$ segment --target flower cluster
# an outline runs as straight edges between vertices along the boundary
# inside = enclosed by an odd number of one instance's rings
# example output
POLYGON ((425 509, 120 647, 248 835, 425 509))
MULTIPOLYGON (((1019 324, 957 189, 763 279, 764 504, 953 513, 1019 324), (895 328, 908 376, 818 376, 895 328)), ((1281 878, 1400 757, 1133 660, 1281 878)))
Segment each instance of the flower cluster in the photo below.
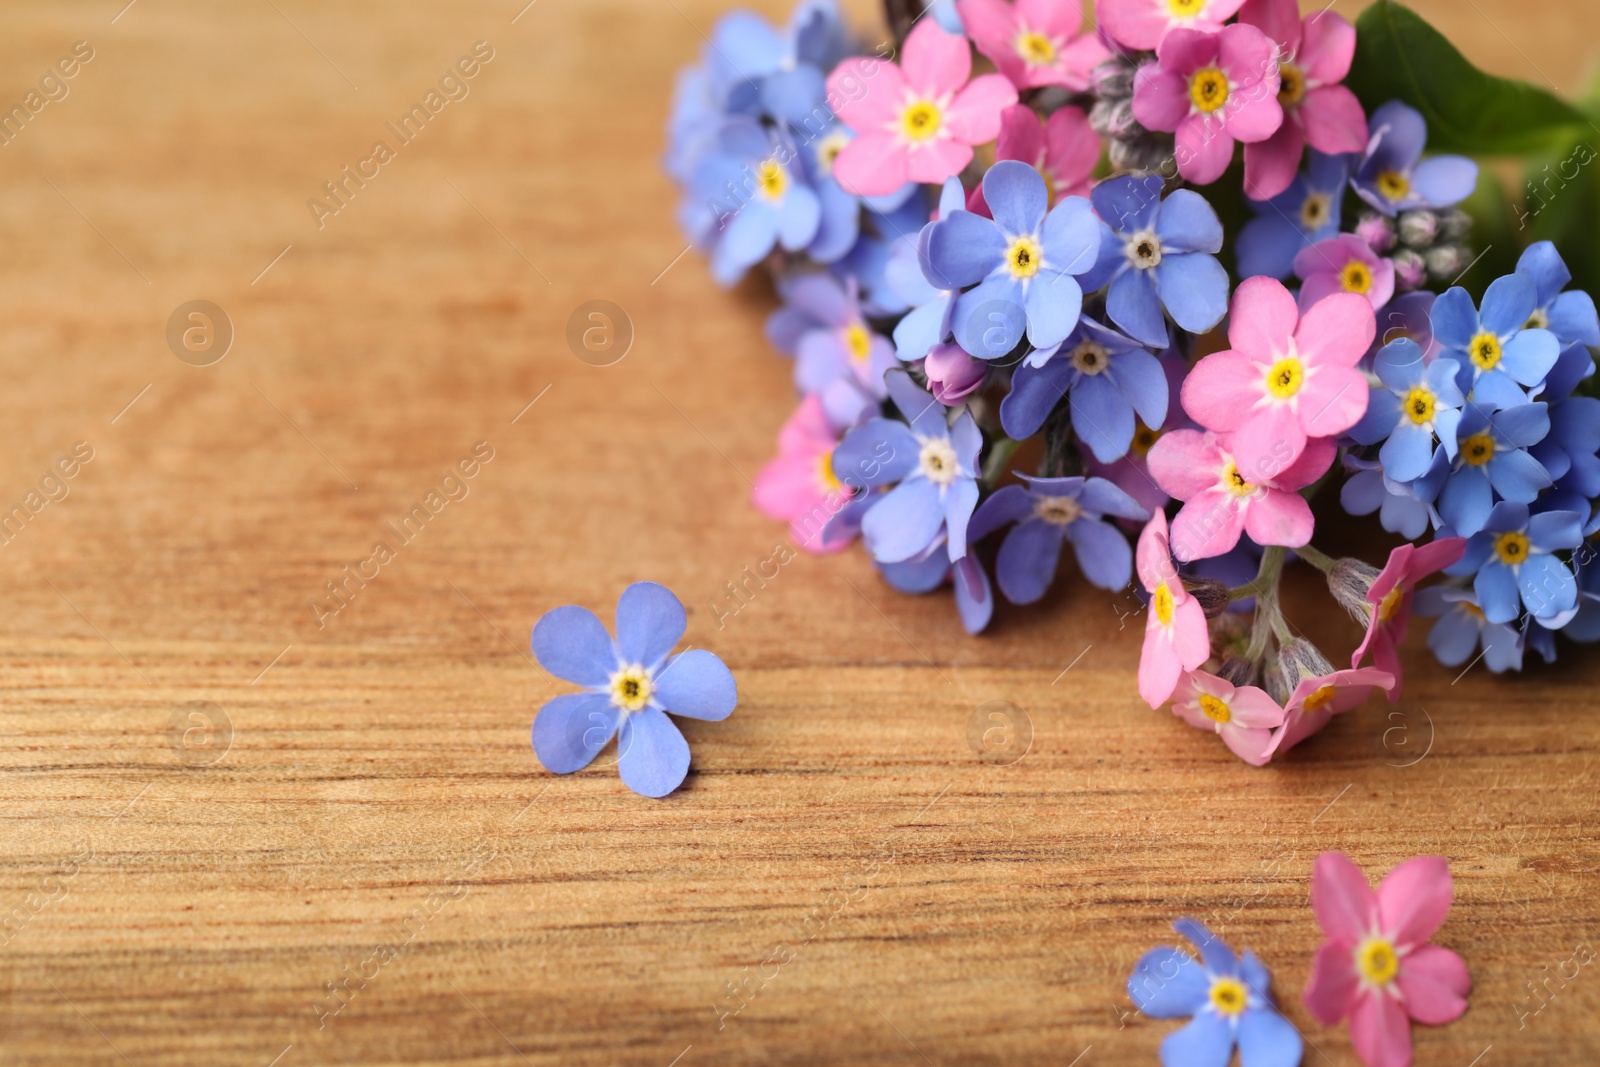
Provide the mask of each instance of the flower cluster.
POLYGON ((1553 657, 1558 630, 1582 641, 1600 637, 1600 573, 1585 547, 1600 490, 1600 401, 1583 395, 1600 323, 1550 243, 1536 244, 1477 301, 1456 282, 1476 261, 1462 204, 1478 185, 1475 162, 1428 152, 1424 117, 1401 100, 1366 111, 1345 82, 1356 54, 1356 28, 1331 10, 1302 17, 1294 0, 1097 0, 1058 0, 957 0, 930 5, 900 45, 863 53, 828 0, 806 0, 782 31, 749 14, 729 14, 678 89, 666 165, 684 191, 681 220, 725 285, 762 265, 783 298, 767 332, 792 363, 799 405, 755 487, 756 501, 811 551, 835 551, 859 539, 891 586, 915 594, 951 586, 962 623, 976 633, 995 616, 994 590, 1014 605, 1043 600, 1072 567, 1095 587, 1140 589, 1148 605, 1139 693, 1261 765, 1379 691, 1399 696, 1399 656, 1422 579, 1447 572, 1414 606, 1437 619, 1428 641, 1444 662, 1519 666, 1526 645, 1553 657), (1278 609, 1279 577, 1290 558, 1318 567, 1363 631, 1343 669, 1303 638, 1278 609), (1311 497, 1325 495, 1408 539, 1381 568, 1319 551, 1311 497))

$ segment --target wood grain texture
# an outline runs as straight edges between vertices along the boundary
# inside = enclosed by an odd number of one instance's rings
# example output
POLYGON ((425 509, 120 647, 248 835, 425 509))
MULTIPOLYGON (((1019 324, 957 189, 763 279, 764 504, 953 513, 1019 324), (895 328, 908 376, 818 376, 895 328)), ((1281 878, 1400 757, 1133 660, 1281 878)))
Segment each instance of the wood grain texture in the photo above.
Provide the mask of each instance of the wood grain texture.
MULTIPOLYGON (((674 193, 656 166, 671 77, 726 5, 706 0, 463 0, 402 4, 77 0, 0 11, 0 99, 18 98, 80 39, 96 54, 0 155, 1 502, 20 501, 79 440, 94 456, 0 552, 8 608, 0 622, 0 918, 0 1059, 9 1064, 845 1064, 1149 1064, 1170 1024, 1134 1017, 1122 989, 1132 963, 1181 912, 1199 916, 1270 961, 1285 1009, 1311 1042, 1306 1064, 1354 1063, 1346 1032, 1315 1026, 1298 1002, 1318 933, 1306 903, 1310 862, 1322 849, 1346 849, 1375 876, 1418 852, 1451 857, 1457 904, 1438 939, 1467 958, 1476 983, 1470 1012, 1450 1028, 1417 1030, 1418 1065, 1590 1064, 1600 1057, 1600 978, 1586 966, 1534 1015, 1530 989, 1599 935, 1595 662, 1582 652, 1509 681, 1474 667, 1457 683, 1412 639, 1406 701, 1351 714, 1278 767, 1250 770, 1205 736, 1140 705, 1133 689, 1139 638, 1114 599, 1070 583, 1047 607, 1005 611, 982 640, 962 634, 949 598, 893 594, 859 553, 794 560, 719 628, 714 603, 785 536, 746 503, 789 403, 788 368, 763 341, 764 290, 717 291, 673 226, 674 193), (577 601, 607 614, 622 585, 646 576, 669 584, 691 607, 688 641, 722 654, 740 678, 741 706, 726 724, 687 724, 695 765, 685 789, 659 803, 632 796, 605 765, 557 781, 536 765, 526 734, 538 704, 564 689, 528 658, 529 627, 548 607, 577 601), (306 205, 481 39, 495 57, 321 229, 306 205), (309 606, 482 441, 494 459, 335 616, 309 606), (200 369, 174 359, 164 335, 174 307, 200 297, 223 306, 238 334, 225 360, 200 369), (637 339, 616 366, 590 367, 567 350, 568 315, 593 298, 625 307, 637 339), (968 722, 987 701, 1009 702, 1032 720, 1031 747, 1013 766, 985 765, 967 745, 968 722), (212 702, 232 725, 222 759, 181 740, 193 702, 212 702)), ((1499 71, 1576 88, 1594 46, 1587 0, 1416 0, 1472 57, 1499 71)), ((1332 650, 1355 637, 1299 573, 1294 622, 1332 650)))

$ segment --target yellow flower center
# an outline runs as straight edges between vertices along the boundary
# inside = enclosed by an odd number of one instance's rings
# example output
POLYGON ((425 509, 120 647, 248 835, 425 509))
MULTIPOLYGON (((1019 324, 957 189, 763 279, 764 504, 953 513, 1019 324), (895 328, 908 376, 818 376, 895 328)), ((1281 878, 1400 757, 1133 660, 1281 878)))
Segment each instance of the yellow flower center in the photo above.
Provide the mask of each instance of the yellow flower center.
POLYGON ((1403 406, 1407 416, 1415 425, 1426 425, 1433 421, 1436 409, 1436 397, 1428 388, 1419 385, 1412 388, 1408 393, 1403 406))
POLYGON ((1549 317, 1546 309, 1535 309, 1524 325, 1524 329, 1544 329, 1549 327, 1549 317))
POLYGON ((860 323, 853 323, 845 330, 845 339, 851 358, 858 363, 865 363, 871 354, 871 335, 860 323))
POLYGON ((1219 977, 1214 980, 1210 989, 1210 1000, 1218 1012, 1225 1016, 1233 1016, 1242 1013, 1248 1005, 1248 991, 1244 984, 1237 979, 1229 977, 1219 977))
POLYGON ((1503 352, 1501 344, 1497 336, 1486 331, 1474 336, 1468 349, 1471 362, 1480 369, 1485 371, 1494 369, 1501 360, 1503 352))
POLYGON ((1141 422, 1136 422, 1136 428, 1130 447, 1141 456, 1146 456, 1162 434, 1160 430, 1152 430, 1141 422))
POLYGON ((1485 620, 1485 615, 1482 609, 1477 605, 1466 601, 1462 601, 1457 605, 1464 613, 1479 620, 1485 620))
POLYGON ((1330 703, 1336 695, 1336 688, 1330 684, 1320 687, 1304 700, 1302 707, 1305 712, 1316 712, 1330 703))
POLYGON ((1404 593, 1402 587, 1398 585, 1384 597, 1379 606, 1378 615, 1380 622, 1388 623, 1397 612, 1404 599, 1404 593))
POLYGON ((1306 90, 1306 80, 1304 72, 1296 64, 1285 62, 1279 64, 1280 84, 1278 99, 1283 107, 1295 107, 1303 100, 1306 90))
POLYGON ((1199 16, 1203 11, 1206 5, 1206 0, 1168 0, 1168 9, 1172 16, 1176 18, 1187 19, 1199 16))
POLYGON ((1331 197, 1325 193, 1311 193, 1302 204, 1300 215, 1302 223, 1307 230, 1314 230, 1319 229, 1327 223, 1330 217, 1331 209, 1331 197))
POLYGON ((1371 288, 1373 281, 1372 272, 1366 264, 1358 260, 1352 260, 1343 267, 1340 273, 1341 285, 1344 291, 1361 295, 1366 295, 1371 288))
POLYGON ((1391 201, 1396 201, 1405 197, 1409 190, 1410 184, 1407 176, 1397 171, 1387 170, 1382 172, 1377 176, 1376 183, 1378 190, 1382 196, 1391 201))
POLYGON ((1494 550, 1501 563, 1510 566, 1517 566, 1528 558, 1530 542, 1525 534, 1514 531, 1501 534, 1494 543, 1494 550))
POLYGON ((1296 395, 1304 382, 1304 367, 1298 358, 1291 356, 1278 360, 1266 374, 1266 384, 1270 393, 1279 399, 1289 399, 1296 395))
POLYGON ((1190 95, 1195 108, 1204 113, 1213 113, 1225 105, 1229 97, 1229 84, 1226 75, 1217 67, 1207 67, 1199 70, 1190 78, 1190 95))
POLYGON ((940 487, 951 484, 959 474, 959 463, 953 447, 947 438, 930 438, 923 443, 919 455, 919 468, 927 479, 940 487))
MULTIPOLYGON (((1231 721, 1232 716, 1230 707, 1226 702, 1219 698, 1210 694, 1199 694, 1198 703, 1201 711, 1207 718, 1219 724, 1225 724, 1231 721)), ((1216 995, 1214 987, 1213 994, 1214 999, 1216 995)))
POLYGON ((1370 984, 1380 986, 1386 985, 1396 977, 1399 969, 1399 960, 1393 945, 1388 941, 1378 937, 1373 937, 1361 943, 1355 950, 1355 961, 1359 973, 1370 984))
POLYGON ((1015 43, 1016 51, 1030 66, 1049 66, 1055 64, 1057 57, 1057 49, 1048 37, 1035 31, 1025 30, 1018 35, 1015 43))
POLYGON ((1166 583, 1162 582, 1157 587, 1153 595, 1154 610, 1159 623, 1163 626, 1169 626, 1173 619, 1175 604, 1173 596, 1170 589, 1166 583))
POLYGON ((1110 362, 1108 350, 1103 346, 1091 340, 1085 340, 1075 347, 1068 356, 1075 368, 1084 374, 1097 375, 1107 370, 1110 362))
POLYGON ((788 186, 788 175, 775 160, 769 159, 760 164, 757 175, 758 188, 761 195, 772 200, 780 200, 788 186))
POLYGON ((1045 522, 1060 526, 1070 525, 1081 516, 1082 510, 1077 501, 1069 497, 1052 496, 1036 498, 1033 504, 1034 514, 1045 522))
POLYGON ((638 666, 630 666, 618 670, 612 674, 609 682, 613 704, 628 712, 638 712, 647 705, 652 693, 652 683, 649 674, 638 666))
POLYGON ((941 127, 942 117, 940 110, 930 101, 917 101, 906 108, 902 114, 901 123, 903 132, 906 138, 914 142, 925 141, 935 136, 941 127))
POLYGON ((828 492, 837 492, 842 488, 842 484, 835 473, 833 466, 833 451, 831 450, 820 456, 818 466, 818 480, 821 486, 828 492))
POLYGON ((1256 485, 1247 481, 1238 469, 1236 462, 1230 460, 1224 470, 1224 483, 1233 494, 1239 497, 1244 497, 1252 494, 1258 489, 1256 485))
POLYGON ((1028 236, 1020 236, 1012 243, 1006 255, 1006 262, 1013 277, 1019 279, 1027 279, 1037 274, 1042 265, 1043 257, 1043 250, 1039 242, 1028 236))
POLYGON ((821 169, 826 173, 831 173, 835 161, 838 155, 849 142, 849 138, 841 132, 836 132, 819 140, 816 154, 821 169))
POLYGON ((1494 456, 1496 449, 1495 439, 1488 432, 1473 435, 1462 442, 1461 453, 1466 463, 1473 466, 1481 466, 1489 462, 1494 456))

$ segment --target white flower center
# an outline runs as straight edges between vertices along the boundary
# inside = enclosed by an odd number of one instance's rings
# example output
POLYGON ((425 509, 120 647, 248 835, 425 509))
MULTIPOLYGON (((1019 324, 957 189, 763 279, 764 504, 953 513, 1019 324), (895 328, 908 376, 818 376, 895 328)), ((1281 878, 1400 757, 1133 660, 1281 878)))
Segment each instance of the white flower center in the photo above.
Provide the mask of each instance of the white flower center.
POLYGON ((1127 237, 1125 245, 1125 253, 1130 264, 1136 269, 1144 270, 1153 268, 1161 262, 1162 256, 1160 239, 1152 229, 1146 229, 1127 237))
POLYGON ((960 474, 959 462, 953 446, 947 438, 928 438, 923 441, 919 455, 919 467, 922 474, 931 482, 942 487, 951 484, 960 474))

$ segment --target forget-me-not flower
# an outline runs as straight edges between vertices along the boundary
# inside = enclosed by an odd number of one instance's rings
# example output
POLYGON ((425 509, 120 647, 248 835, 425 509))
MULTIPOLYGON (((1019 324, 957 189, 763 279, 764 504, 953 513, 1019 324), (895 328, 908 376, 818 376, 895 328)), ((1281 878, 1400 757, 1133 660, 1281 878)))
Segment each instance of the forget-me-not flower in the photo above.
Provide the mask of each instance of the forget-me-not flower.
POLYGON ((1524 403, 1489 413, 1476 403, 1468 404, 1457 426, 1457 449, 1453 466, 1438 496, 1438 509, 1449 526, 1462 536, 1470 536, 1483 529, 1496 499, 1527 505, 1552 483, 1547 471, 1527 450, 1549 434, 1549 416, 1545 403, 1524 403))
POLYGON ((1385 215, 1394 216, 1402 211, 1451 207, 1470 196, 1477 185, 1478 164, 1462 156, 1446 155, 1421 160, 1427 137, 1426 123, 1419 111, 1399 101, 1388 102, 1374 111, 1369 120, 1370 142, 1352 183, 1359 196, 1385 215))
POLYGON ((1564 625, 1576 610, 1577 585, 1570 568, 1553 552, 1578 548, 1583 540, 1581 515, 1563 510, 1530 515, 1526 504, 1504 500, 1495 506, 1482 530, 1472 536, 1461 559, 1445 571, 1454 576, 1474 575, 1473 586, 1485 618, 1491 623, 1511 623, 1525 607, 1530 616, 1551 621, 1550 629, 1564 625))
POLYGON ((1533 281, 1526 275, 1515 273, 1494 280, 1485 292, 1480 309, 1475 307, 1469 293, 1462 287, 1451 288, 1436 299, 1429 314, 1433 333, 1443 354, 1452 356, 1459 363, 1458 383, 1463 393, 1483 405, 1509 407, 1527 400, 1524 390, 1539 386, 1555 365, 1562 347, 1552 331, 1529 325, 1536 309, 1537 292, 1533 281))
POLYGON ((1236 249, 1238 272, 1241 279, 1264 274, 1284 281, 1292 272, 1295 256, 1303 249, 1340 233, 1342 201, 1350 172, 1350 157, 1343 155, 1326 155, 1311 149, 1307 170, 1293 180, 1287 190, 1266 201, 1251 200, 1250 205, 1256 215, 1239 233, 1236 249))
POLYGON ((1448 458, 1455 459, 1463 398, 1456 381, 1457 365, 1453 360, 1443 357, 1425 365, 1422 347, 1408 338, 1401 338, 1382 348, 1375 361, 1375 369, 1382 386, 1371 389, 1366 415, 1348 432, 1359 444, 1370 445, 1383 441, 1380 457, 1385 474, 1394 481, 1409 482, 1427 473, 1433 461, 1436 441, 1442 444, 1448 458))
POLYGON ((1077 477, 1037 478, 1019 474, 1027 486, 1006 485, 990 496, 976 512, 967 532, 973 542, 1006 524, 1016 523, 1002 542, 995 562, 996 578, 1005 597, 1014 604, 1031 604, 1042 598, 1054 580, 1063 546, 1070 541, 1083 576, 1100 588, 1116 591, 1127 585, 1132 573, 1132 549, 1125 535, 1105 519, 1109 517, 1144 522, 1150 514, 1123 490, 1105 479, 1077 477))

